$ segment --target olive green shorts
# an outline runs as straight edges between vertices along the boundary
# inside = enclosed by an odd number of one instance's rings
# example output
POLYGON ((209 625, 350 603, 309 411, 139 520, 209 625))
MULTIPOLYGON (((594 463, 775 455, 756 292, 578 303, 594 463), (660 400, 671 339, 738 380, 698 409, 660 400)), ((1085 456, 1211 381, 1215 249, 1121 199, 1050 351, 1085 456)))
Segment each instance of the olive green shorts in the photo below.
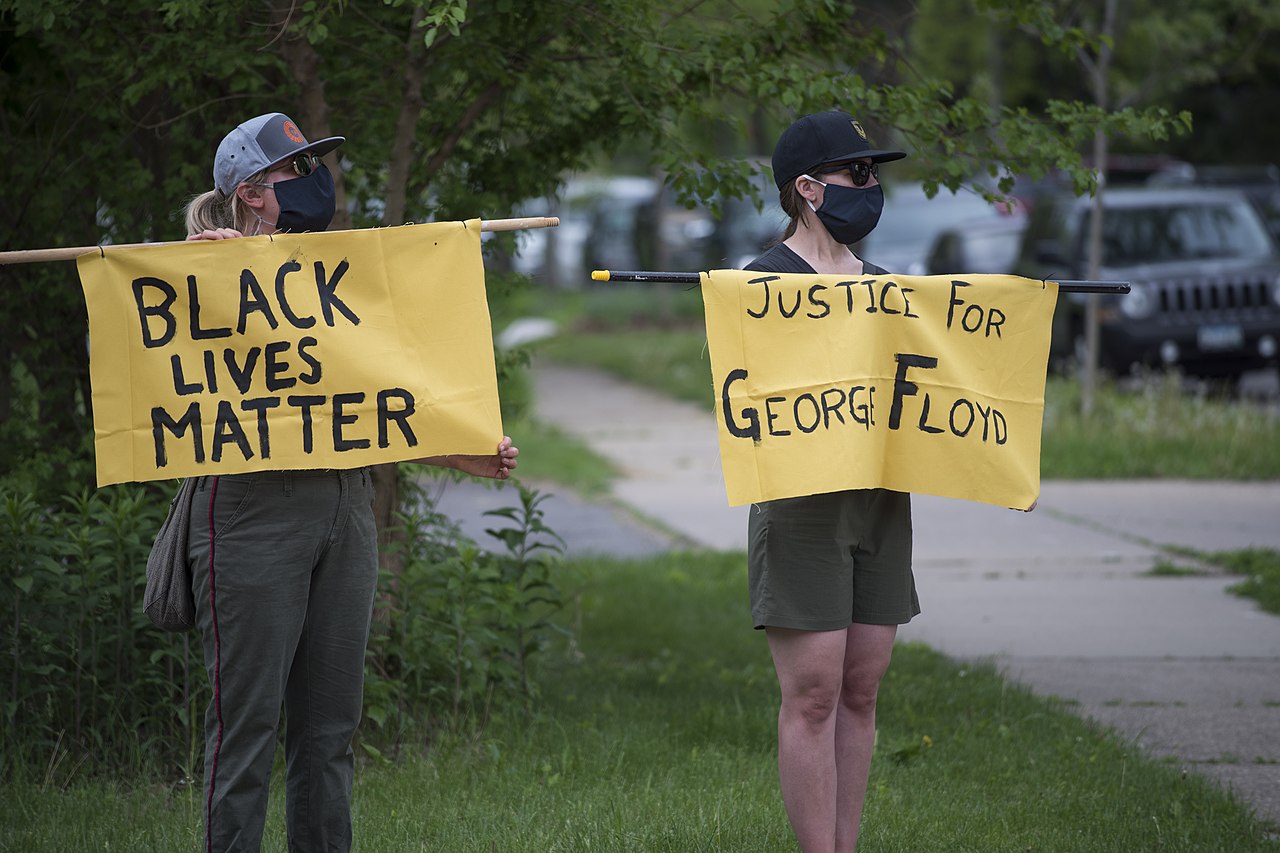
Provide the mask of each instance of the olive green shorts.
POLYGON ((845 629, 852 623, 875 624, 905 624, 920 611, 911 565, 912 545, 910 494, 880 489, 844 491, 764 502, 750 507, 748 558, 751 609, 755 628, 774 627, 819 631, 845 629))

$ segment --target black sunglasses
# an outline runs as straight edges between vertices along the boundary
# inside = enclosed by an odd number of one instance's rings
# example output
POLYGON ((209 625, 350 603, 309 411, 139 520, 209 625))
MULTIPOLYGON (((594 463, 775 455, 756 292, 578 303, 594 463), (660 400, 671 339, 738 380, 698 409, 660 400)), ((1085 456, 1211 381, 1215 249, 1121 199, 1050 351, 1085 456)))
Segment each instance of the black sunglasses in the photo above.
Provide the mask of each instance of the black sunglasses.
POLYGON ((321 163, 321 159, 319 155, 311 152, 302 152, 293 157, 291 163, 294 172, 300 177, 307 177, 317 169, 321 163))
POLYGON ((824 170, 821 174, 834 174, 848 172, 855 187, 864 187, 872 176, 878 177, 878 164, 856 161, 848 164, 824 170))
MULTIPOLYGON (((320 156, 310 152, 303 152, 293 156, 289 162, 289 165, 298 177, 307 177, 316 171, 322 164, 320 156)), ((255 182, 254 185, 272 189, 277 182, 264 182, 255 182)), ((281 165, 281 169, 286 167, 281 165)))

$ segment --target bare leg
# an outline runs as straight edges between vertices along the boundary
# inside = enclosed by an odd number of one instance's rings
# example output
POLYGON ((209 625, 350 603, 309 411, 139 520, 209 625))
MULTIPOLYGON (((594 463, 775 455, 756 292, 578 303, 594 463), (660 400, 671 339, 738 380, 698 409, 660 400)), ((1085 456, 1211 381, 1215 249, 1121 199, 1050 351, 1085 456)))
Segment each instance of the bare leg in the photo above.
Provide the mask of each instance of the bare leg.
POLYGON ((852 624, 847 632, 844 660, 843 684, 836 719, 835 743, 837 774, 835 851, 850 853, 856 849, 875 737, 875 715, 878 687, 890 662, 897 625, 852 624))
POLYGON ((778 727, 779 748, 778 757, 780 784, 784 805, 800 846, 807 853, 830 853, 835 850, 837 798, 837 708, 840 704, 841 686, 847 653, 847 630, 820 632, 768 628, 767 635, 781 690, 781 704, 778 727))

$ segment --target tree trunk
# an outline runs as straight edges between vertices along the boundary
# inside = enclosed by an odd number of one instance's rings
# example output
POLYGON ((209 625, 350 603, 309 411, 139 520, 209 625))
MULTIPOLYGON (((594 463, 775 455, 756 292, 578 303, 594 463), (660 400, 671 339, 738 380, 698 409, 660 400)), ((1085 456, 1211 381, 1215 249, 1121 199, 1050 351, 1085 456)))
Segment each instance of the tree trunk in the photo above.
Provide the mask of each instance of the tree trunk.
POLYGON ((426 14, 424 7, 417 7, 413 13, 404 52, 404 69, 399 111, 389 154, 388 175, 383 218, 383 225, 395 225, 404 223, 407 207, 407 197, 413 158, 413 148, 418 122, 425 106, 422 91, 425 76, 426 52, 420 25, 426 14))
MULTIPOLYGON (((404 566, 399 551, 391 547, 392 543, 402 539, 396 525, 396 513, 401 505, 398 484, 398 468, 394 462, 372 466, 371 470, 375 488, 374 515, 377 525, 380 569, 392 575, 391 585, 393 590, 404 566)), ((383 623, 388 604, 380 597, 375 603, 375 622, 383 623)))
MULTIPOLYGON (((291 76, 301 86, 302 100, 297 118, 310 138, 317 139, 332 135, 330 112, 320 68, 320 56, 302 34, 287 32, 295 3, 283 2, 274 7, 273 26, 280 28, 279 45, 291 76)), ((402 565, 397 552, 389 546, 395 538, 396 516, 400 503, 396 464, 374 465, 371 470, 375 489, 374 513, 378 534, 380 569, 398 575, 402 565)), ((388 205, 393 194, 398 193, 400 211, 392 219, 389 206, 386 222, 398 222, 403 218, 406 179, 416 118, 406 119, 403 109, 393 149, 388 196, 388 205), (402 170, 397 182, 397 166, 402 170)), ((325 156, 333 173, 337 198, 334 229, 349 229, 353 224, 345 202, 345 185, 342 172, 337 163, 337 153, 325 156)), ((410 92, 407 86, 402 103, 415 99, 421 111, 421 71, 419 67, 417 91, 410 92)), ((385 602, 377 602, 377 614, 386 614, 385 602)), ((417 31, 416 22, 423 12, 417 10, 411 33, 417 31)), ((413 77, 414 69, 410 66, 406 78, 413 77)), ((415 37, 410 37, 410 55, 415 37)))
MULTIPOLYGON (((1089 293, 1086 298, 1085 317, 1085 362, 1082 366, 1081 409, 1084 416, 1090 415, 1094 407, 1099 368, 1099 294, 1089 293)), ((1105 181, 1101 176, 1092 203, 1087 240, 1087 280, 1098 280, 1100 276, 1102 246, 1103 200, 1105 189, 1105 181)), ((1095 134, 1093 146, 1093 158, 1100 175, 1105 176, 1107 149, 1107 140, 1104 131, 1098 130, 1095 134)))
MULTIPOLYGON (((1093 144, 1094 167, 1098 175, 1098 182, 1092 205, 1087 250, 1087 279, 1098 280, 1102 259, 1103 201, 1107 168, 1107 138, 1104 130, 1098 129, 1095 133, 1093 144)), ((1091 293, 1087 295, 1085 317, 1085 362, 1082 366, 1081 409, 1084 416, 1090 415, 1094 407, 1099 371, 1099 295, 1091 293)), ((1104 39, 1100 47, 1098 57, 1091 70, 1091 81, 1096 105, 1104 111, 1108 108, 1109 69, 1111 64, 1117 0, 1106 0, 1101 34, 1104 39)))
MULTIPOLYGON (((426 53, 419 24, 425 15, 424 7, 414 9, 405 46, 400 107, 389 153, 387 181, 382 222, 385 226, 402 224, 405 220, 417 125, 425 106, 422 95, 425 72, 426 53)), ((392 463, 373 466, 372 471, 375 488, 374 514, 378 532, 380 569, 391 576, 391 591, 395 589, 404 565, 400 553, 393 545, 403 539, 397 530, 396 514, 400 508, 397 465, 392 463)), ((385 598, 380 597, 375 603, 375 623, 384 623, 389 605, 385 598)))
MULTIPOLYGON (((279 30, 278 36, 280 53, 285 62, 291 76, 300 86, 302 95, 296 118, 309 139, 322 139, 334 134, 330 120, 331 112, 327 99, 321 67, 320 55, 302 33, 289 32, 292 13, 297 6, 296 2, 287 1, 275 4, 272 14, 272 25, 279 30)), ((344 177, 339 164, 339 149, 325 155, 323 159, 333 175, 335 187, 335 214, 331 229, 346 230, 352 228, 352 218, 346 202, 344 177)))

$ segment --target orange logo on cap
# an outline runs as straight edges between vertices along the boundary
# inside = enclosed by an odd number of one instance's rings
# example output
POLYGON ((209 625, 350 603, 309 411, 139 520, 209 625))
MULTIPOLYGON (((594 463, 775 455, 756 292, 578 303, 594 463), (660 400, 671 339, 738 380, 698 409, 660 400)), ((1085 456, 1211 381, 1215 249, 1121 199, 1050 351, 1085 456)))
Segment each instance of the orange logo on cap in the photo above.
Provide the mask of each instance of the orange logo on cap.
POLYGON ((862 127, 857 120, 853 120, 851 123, 856 132, 865 140, 867 140, 867 135, 862 127))
POLYGON ((299 130, 293 122, 287 120, 283 126, 283 131, 288 138, 294 142, 300 144, 305 142, 305 139, 299 130))

